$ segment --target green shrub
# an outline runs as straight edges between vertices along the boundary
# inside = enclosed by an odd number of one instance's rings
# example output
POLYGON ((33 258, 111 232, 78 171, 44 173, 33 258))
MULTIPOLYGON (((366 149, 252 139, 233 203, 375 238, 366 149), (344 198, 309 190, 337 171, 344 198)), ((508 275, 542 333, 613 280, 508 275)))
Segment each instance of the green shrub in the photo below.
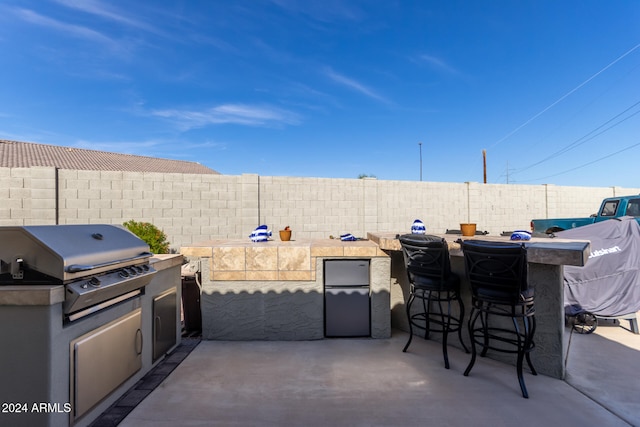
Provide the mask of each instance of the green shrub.
POLYGON ((151 223, 145 222, 141 222, 130 220, 123 224, 126 228, 148 244, 152 253, 157 254, 164 254, 169 253, 169 245, 170 245, 164 232, 151 223))

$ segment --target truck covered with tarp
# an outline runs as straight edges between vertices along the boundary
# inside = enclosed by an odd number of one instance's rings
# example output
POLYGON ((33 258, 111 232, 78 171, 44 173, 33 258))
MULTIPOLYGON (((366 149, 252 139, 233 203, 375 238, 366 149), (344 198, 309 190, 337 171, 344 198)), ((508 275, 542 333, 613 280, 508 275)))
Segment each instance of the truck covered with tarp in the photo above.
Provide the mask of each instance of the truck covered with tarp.
POLYGON ((598 318, 626 319, 630 321, 630 330, 638 334, 637 313, 640 309, 640 226, 633 216, 625 216, 581 227, 553 233, 558 238, 589 240, 591 253, 585 267, 564 266, 564 300, 565 314, 578 319, 578 324, 583 323, 583 333, 589 333, 596 329, 598 318))

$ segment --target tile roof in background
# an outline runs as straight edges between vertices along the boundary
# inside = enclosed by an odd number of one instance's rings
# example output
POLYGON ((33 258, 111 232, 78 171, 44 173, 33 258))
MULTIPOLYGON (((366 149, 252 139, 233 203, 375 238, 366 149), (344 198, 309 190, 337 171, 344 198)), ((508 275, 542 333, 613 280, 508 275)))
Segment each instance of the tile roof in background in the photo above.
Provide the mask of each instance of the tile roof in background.
POLYGON ((220 173, 199 163, 179 160, 173 160, 77 148, 4 140, 0 140, 0 167, 19 168, 27 168, 36 166, 55 167, 60 169, 147 172, 176 173, 205 174, 218 174, 220 173))

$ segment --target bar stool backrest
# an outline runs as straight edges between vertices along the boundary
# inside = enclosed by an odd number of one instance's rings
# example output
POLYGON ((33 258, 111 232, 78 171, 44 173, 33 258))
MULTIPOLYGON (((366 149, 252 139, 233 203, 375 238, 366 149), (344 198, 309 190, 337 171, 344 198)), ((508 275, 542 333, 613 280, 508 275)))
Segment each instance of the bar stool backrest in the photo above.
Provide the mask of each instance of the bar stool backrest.
POLYGON ((408 277, 410 282, 414 284, 416 276, 431 279, 444 285, 451 273, 448 245, 445 239, 437 236, 413 234, 406 234, 399 237, 404 257, 408 277))
POLYGON ((472 288, 472 297, 499 304, 516 304, 526 298, 528 292, 526 248, 523 244, 475 240, 467 240, 462 242, 466 273, 472 288))

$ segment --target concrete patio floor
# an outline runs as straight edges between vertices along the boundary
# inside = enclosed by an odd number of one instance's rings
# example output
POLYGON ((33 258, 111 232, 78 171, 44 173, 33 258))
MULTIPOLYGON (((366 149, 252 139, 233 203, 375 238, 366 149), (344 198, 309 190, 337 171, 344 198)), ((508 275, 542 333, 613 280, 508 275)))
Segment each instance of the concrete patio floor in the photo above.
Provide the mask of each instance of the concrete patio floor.
POLYGON ((572 334, 567 361, 567 379, 563 381, 526 372, 525 377, 530 399, 521 398, 514 367, 491 359, 479 358, 469 377, 462 376, 470 356, 455 347, 450 348, 451 370, 444 370, 440 342, 415 339, 406 354, 401 352, 408 334, 394 329, 391 339, 331 339, 315 341, 278 342, 266 341, 202 341, 119 425, 123 427, 168 426, 394 426, 421 425, 458 426, 552 426, 563 425, 640 426, 640 337, 618 326, 601 326, 591 335, 572 334))

